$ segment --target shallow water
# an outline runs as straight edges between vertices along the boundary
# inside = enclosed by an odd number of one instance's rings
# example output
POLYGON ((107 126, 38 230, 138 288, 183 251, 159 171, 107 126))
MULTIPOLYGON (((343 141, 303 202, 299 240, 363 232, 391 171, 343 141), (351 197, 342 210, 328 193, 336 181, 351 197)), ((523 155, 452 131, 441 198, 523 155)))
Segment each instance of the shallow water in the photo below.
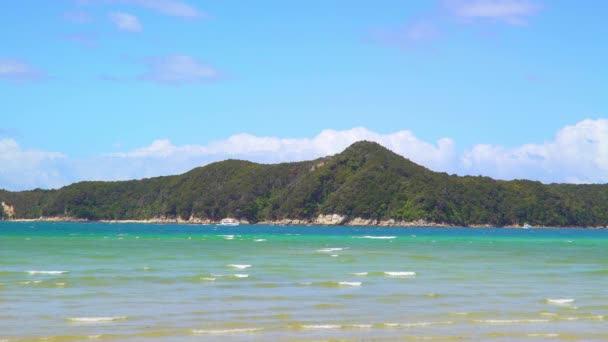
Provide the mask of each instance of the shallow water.
POLYGON ((524 341, 547 340, 608 340, 608 231, 572 229, 483 229, 241 226, 235 227, 125 224, 0 222, 0 340, 17 341, 146 340, 239 341, 376 340, 383 341, 419 339, 524 341))

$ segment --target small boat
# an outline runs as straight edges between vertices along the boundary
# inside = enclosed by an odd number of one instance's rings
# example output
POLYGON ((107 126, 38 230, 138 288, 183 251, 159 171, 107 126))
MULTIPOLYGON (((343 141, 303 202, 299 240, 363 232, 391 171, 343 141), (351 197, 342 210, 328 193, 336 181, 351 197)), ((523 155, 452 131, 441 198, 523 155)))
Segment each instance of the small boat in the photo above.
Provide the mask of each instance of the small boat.
POLYGON ((523 227, 521 228, 526 229, 534 228, 532 226, 527 223, 524 223, 523 227))
POLYGON ((239 221, 233 218, 225 218, 220 221, 219 225, 224 226, 239 226, 239 221))

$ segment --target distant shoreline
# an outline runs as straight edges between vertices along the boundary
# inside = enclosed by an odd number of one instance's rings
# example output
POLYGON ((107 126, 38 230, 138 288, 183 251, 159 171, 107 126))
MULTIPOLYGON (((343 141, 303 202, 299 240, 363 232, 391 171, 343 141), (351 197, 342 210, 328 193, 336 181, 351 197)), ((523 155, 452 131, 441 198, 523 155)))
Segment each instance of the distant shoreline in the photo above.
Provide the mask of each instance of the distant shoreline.
MULTIPOLYGON (((245 220, 236 220, 241 225, 262 225, 285 226, 335 226, 358 227, 412 228, 420 227, 429 228, 500 228, 525 229, 521 226, 515 225, 499 226, 486 224, 457 225, 442 223, 428 222, 423 220, 411 221, 404 221, 388 220, 380 221, 357 218, 348 221, 344 218, 334 214, 335 215, 321 215, 316 219, 312 220, 294 219, 287 219, 267 221, 262 221, 251 223, 245 220)), ((140 220, 133 219, 121 220, 91 220, 69 217, 42 217, 34 219, 13 219, 0 222, 35 222, 88 223, 131 224, 175 224, 198 225, 218 225, 222 224, 222 220, 214 220, 194 218, 187 220, 172 218, 156 218, 140 220)), ((570 229, 608 229, 608 226, 587 227, 581 226, 533 226, 532 229, 553 229, 557 228, 570 229)))

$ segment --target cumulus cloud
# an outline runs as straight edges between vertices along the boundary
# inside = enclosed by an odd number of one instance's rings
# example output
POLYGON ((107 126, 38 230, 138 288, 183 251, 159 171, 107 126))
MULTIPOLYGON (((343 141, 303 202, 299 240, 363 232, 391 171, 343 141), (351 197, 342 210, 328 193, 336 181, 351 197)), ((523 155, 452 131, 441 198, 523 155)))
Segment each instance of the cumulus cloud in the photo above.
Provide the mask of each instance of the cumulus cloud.
POLYGON ((134 32, 139 32, 143 30, 143 27, 139 20, 136 16, 127 13, 121 12, 115 12, 110 14, 110 18, 116 27, 118 29, 123 31, 134 32))
POLYGON ((127 159, 136 158, 155 158, 170 159, 176 157, 182 158, 188 156, 196 158, 203 157, 209 160, 221 160, 227 158, 239 158, 252 160, 260 162, 282 162, 306 160, 339 153, 354 142, 364 140, 377 142, 404 156, 435 169, 448 168, 456 159, 454 142, 450 139, 445 138, 440 140, 435 144, 422 141, 409 131, 401 131, 390 134, 382 134, 371 131, 365 128, 355 128, 342 131, 330 130, 325 130, 313 138, 289 139, 274 137, 260 137, 248 134, 240 134, 232 136, 225 140, 213 142, 207 145, 193 145, 175 146, 168 140, 158 140, 146 147, 123 153, 115 153, 107 156, 127 159))
POLYGON ((0 81, 16 81, 14 82, 27 81, 37 80, 43 77, 42 72, 38 69, 30 65, 26 62, 20 59, 4 57, 0 57, 0 81))
POLYGON ((462 171, 466 173, 481 174, 503 179, 530 178, 547 182, 596 183, 608 182, 608 120, 603 118, 598 120, 584 120, 574 125, 565 127, 558 131, 554 140, 539 144, 528 144, 513 148, 489 145, 477 145, 463 154, 461 159, 462 171))
POLYGON ((527 23, 528 18, 537 13, 541 8, 540 4, 527 0, 445 0, 444 5, 450 15, 463 20, 470 21, 486 20, 518 25, 527 23))
POLYGON ((145 63, 148 68, 147 72, 140 76, 142 79, 163 84, 174 85, 182 85, 208 82, 219 79, 219 72, 214 68, 200 61, 193 57, 185 55, 171 55, 162 57, 150 58, 145 63))
POLYGON ((237 134, 226 139, 202 145, 176 145, 166 139, 156 140, 149 145, 129 151, 101 155, 86 159, 74 159, 59 153, 21 149, 13 139, 0 140, 0 188, 18 190, 36 187, 52 188, 83 180, 123 180, 183 173, 195 167, 230 158, 242 159, 265 163, 270 163, 308 160, 341 152, 354 142, 363 140, 374 141, 415 162, 433 170, 464 175, 483 175, 501 179, 531 179, 546 182, 591 183, 608 183, 608 119, 594 120, 584 120, 574 125, 565 127, 558 131, 554 139, 541 144, 527 144, 512 148, 483 144, 476 145, 462 152, 457 152, 455 142, 447 137, 434 142, 429 142, 419 138, 407 130, 386 134, 379 133, 363 128, 355 128, 348 130, 324 130, 314 137, 293 139, 274 137, 264 137, 247 134, 237 134))
POLYGON ((65 155, 55 152, 49 152, 37 150, 22 150, 14 139, 0 139, 0 188, 17 189, 32 189, 38 187, 51 188, 60 186, 65 184, 69 179, 63 172, 62 164, 67 159, 65 155))
POLYGON ((204 13, 200 11, 196 8, 183 2, 175 0, 79 0, 78 2, 82 4, 119 4, 137 6, 155 11, 161 14, 179 17, 187 19, 192 19, 204 16, 204 13))

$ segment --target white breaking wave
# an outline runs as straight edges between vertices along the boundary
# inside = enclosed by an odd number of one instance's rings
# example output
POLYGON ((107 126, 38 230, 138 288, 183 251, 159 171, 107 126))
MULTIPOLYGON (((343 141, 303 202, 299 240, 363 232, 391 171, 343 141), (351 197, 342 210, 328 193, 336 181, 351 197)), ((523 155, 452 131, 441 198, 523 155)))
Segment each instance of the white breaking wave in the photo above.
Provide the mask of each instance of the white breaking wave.
POLYGON ((68 273, 68 271, 46 271, 30 270, 32 271, 27 271, 28 274, 33 275, 56 275, 68 273))
POLYGON ((207 281, 214 281, 217 279, 213 277, 201 277, 200 280, 207 281))
POLYGON ((122 320, 126 320, 128 316, 109 316, 107 317, 76 317, 68 318, 67 320, 72 322, 89 323, 100 323, 117 321, 122 320))
POLYGON ((329 324, 322 324, 318 325, 302 325, 302 328, 307 329, 338 329, 342 327, 341 325, 329 324))
POLYGON ((526 336, 531 337, 542 337, 551 338, 555 338, 560 336, 560 334, 556 333, 531 333, 526 335, 526 336))
POLYGON ((234 274, 234 277, 241 278, 246 278, 250 276, 247 274, 234 274))
POLYGON ((387 276, 392 277, 409 277, 416 276, 416 272, 406 271, 386 271, 383 273, 387 276))
POLYGON ((346 248, 325 248, 317 250, 317 252, 330 252, 341 251, 345 249, 346 248))
POLYGON ((563 299, 553 299, 549 298, 545 300, 548 302, 546 303, 553 304, 562 305, 574 303, 575 299, 569 299, 571 298, 563 299))
POLYGON ((246 264, 229 264, 228 267, 239 269, 246 269, 252 267, 252 265, 246 264))
POLYGON ((219 235, 221 236, 228 240, 230 240, 234 239, 234 235, 219 235))
POLYGON ((194 334, 231 334, 248 333, 255 332, 263 330, 263 328, 242 328, 238 329, 234 329, 214 330, 192 330, 193 335, 194 334))
POLYGON ((256 239, 253 241, 258 242, 263 242, 268 240, 266 239, 256 239))
POLYGON ((404 323, 384 323, 385 326, 390 327, 420 327, 436 325, 443 325, 452 324, 455 322, 451 321, 439 321, 435 322, 424 322, 404 323))
POLYGON ((339 255, 337 254, 334 254, 330 255, 330 257, 339 257, 339 255))
POLYGON ((375 236, 365 235, 367 236, 356 237, 354 238, 371 239, 394 239, 398 237, 394 236, 375 236))
POLYGON ((354 274, 352 275, 361 276, 367 276, 368 274, 368 272, 355 272, 351 274, 354 274))
POLYGON ((361 286, 362 282, 354 282, 342 281, 338 283, 338 284, 342 286, 361 286))
POLYGON ((549 322, 549 320, 543 319, 522 319, 504 320, 494 319, 491 319, 487 320, 475 320, 473 321, 477 323, 498 324, 505 324, 524 323, 545 323, 549 322))

